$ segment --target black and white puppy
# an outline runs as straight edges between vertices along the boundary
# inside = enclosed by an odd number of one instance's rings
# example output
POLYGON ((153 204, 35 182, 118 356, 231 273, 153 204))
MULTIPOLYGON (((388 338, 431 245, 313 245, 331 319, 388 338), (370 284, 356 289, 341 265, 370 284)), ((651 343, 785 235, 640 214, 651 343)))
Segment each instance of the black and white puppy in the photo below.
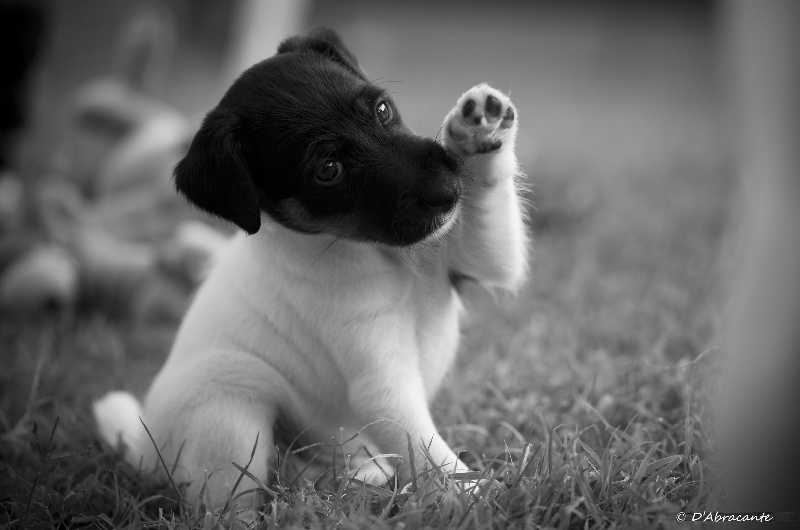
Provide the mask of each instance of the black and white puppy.
POLYGON ((334 31, 322 29, 283 41, 276 55, 246 70, 207 117, 175 174, 178 190, 200 208, 236 224, 249 234, 235 237, 221 254, 185 317, 168 360, 150 388, 142 411, 131 395, 114 391, 95 405, 102 436, 114 444, 122 437, 132 462, 156 465, 156 450, 138 420, 140 414, 168 464, 180 457, 177 480, 191 480, 186 497, 194 503, 208 473, 207 490, 215 500, 225 501, 240 474, 229 462, 247 463, 258 434, 260 440, 248 471, 265 480, 277 437, 291 440, 302 431, 304 439, 327 443, 362 433, 344 444, 350 473, 370 483, 384 483, 396 471, 401 484, 410 479, 407 433, 414 443, 418 465, 426 461, 421 446, 449 473, 469 470, 437 432, 428 407, 456 355, 462 306, 455 284, 466 279, 491 287, 515 291, 526 279, 528 243, 515 178, 519 174, 514 145, 517 123, 515 110, 506 96, 483 83, 463 94, 444 120, 442 143, 416 135, 403 124, 394 102, 382 88, 369 81, 334 31))

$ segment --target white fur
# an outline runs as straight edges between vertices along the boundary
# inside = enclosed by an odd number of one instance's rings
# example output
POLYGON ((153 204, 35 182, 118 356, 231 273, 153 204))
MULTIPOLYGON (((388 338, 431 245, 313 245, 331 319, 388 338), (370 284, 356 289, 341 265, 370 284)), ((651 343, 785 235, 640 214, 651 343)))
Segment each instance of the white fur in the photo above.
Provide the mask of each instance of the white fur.
MULTIPOLYGON (((428 406, 455 358, 458 342, 461 299, 448 280, 448 270, 456 270, 490 286, 516 290, 526 275, 527 242, 514 179, 518 170, 513 146, 516 128, 492 131, 505 142, 497 152, 465 156, 464 141, 456 141, 447 133, 450 120, 460 119, 459 106, 446 117, 444 146, 463 155, 468 171, 476 177, 460 206, 459 219, 437 243, 404 250, 343 240, 324 235, 303 235, 265 219, 261 230, 253 236, 236 236, 222 252, 182 323, 170 356, 144 400, 144 419, 170 467, 183 444, 177 480, 193 479, 187 497, 194 501, 206 471, 216 470, 207 485, 214 499, 225 499, 239 474, 228 462, 247 463, 258 434, 260 440, 249 471, 264 479, 274 454, 273 423, 279 417, 288 418, 311 439, 321 442, 345 439, 370 423, 344 450, 353 456, 363 444, 373 453, 404 455, 377 459, 382 468, 397 465, 401 481, 410 479, 406 432, 416 448, 416 465, 426 462, 419 445, 425 443, 432 457, 448 471, 469 471, 435 429, 428 406)), ((113 394, 95 408, 104 438, 115 444, 119 430, 131 449, 130 460, 155 465, 155 452, 137 424, 119 417, 132 414, 130 399, 113 394)), ((369 463, 357 475, 371 482, 385 481, 385 475, 369 463)), ((509 105, 503 95, 483 85, 472 90, 490 90, 509 105)), ((366 462, 366 457, 350 463, 353 471, 366 462)), ((252 487, 245 479, 239 490, 252 487)))
POLYGON ((146 434, 139 418, 142 414, 138 401, 130 394, 126 392, 117 391, 109 393, 94 404, 93 411, 101 435, 105 440, 114 445, 121 443, 132 449, 132 453, 142 446, 146 434))

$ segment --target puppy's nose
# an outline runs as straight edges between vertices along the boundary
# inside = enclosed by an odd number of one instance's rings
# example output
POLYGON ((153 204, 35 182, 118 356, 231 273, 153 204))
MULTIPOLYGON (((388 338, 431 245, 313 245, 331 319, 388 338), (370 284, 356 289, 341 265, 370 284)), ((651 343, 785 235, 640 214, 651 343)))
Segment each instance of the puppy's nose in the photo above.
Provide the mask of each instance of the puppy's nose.
POLYGON ((455 192, 448 190, 443 190, 436 193, 430 193, 422 198, 422 202, 429 208, 438 212, 446 212, 452 209, 458 198, 457 194, 455 192))

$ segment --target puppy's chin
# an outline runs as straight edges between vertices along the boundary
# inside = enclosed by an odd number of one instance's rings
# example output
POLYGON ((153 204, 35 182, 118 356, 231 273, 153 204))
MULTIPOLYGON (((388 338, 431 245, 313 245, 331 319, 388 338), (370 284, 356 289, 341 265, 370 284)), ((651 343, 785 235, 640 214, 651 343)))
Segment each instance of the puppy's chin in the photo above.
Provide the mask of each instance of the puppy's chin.
POLYGON ((460 202, 456 202, 448 211, 427 217, 419 217, 401 224, 396 224, 388 238, 382 238, 378 242, 395 247, 409 247, 432 244, 446 236, 453 228, 457 222, 460 209, 460 202))
POLYGON ((356 214, 322 217, 311 215, 297 199, 288 199, 281 202, 271 213, 274 220, 289 229, 306 234, 326 234, 353 241, 382 244, 393 247, 410 247, 415 245, 432 243, 444 237, 454 226, 457 221, 460 209, 460 202, 456 202, 448 211, 434 215, 415 215, 393 223, 390 229, 378 230, 373 222, 362 219, 356 214))
POLYGON ((460 210, 460 203, 457 203, 451 210, 439 216, 434 225, 435 226, 439 225, 428 235, 419 241, 419 243, 424 245, 433 244, 440 240, 450 233, 457 223, 460 210))

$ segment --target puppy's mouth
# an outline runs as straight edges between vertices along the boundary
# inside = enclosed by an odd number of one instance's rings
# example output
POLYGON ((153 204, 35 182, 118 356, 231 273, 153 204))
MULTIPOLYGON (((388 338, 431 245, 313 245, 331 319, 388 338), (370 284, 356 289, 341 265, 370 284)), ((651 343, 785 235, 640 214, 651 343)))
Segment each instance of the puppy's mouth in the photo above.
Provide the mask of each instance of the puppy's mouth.
POLYGON ((457 222, 460 209, 460 201, 456 201, 450 210, 438 216, 432 224, 434 227, 430 233, 419 242, 425 244, 436 242, 448 234, 453 228, 457 222))
POLYGON ((400 202, 387 243, 393 246, 409 246, 420 243, 432 242, 441 238, 451 230, 457 219, 460 208, 461 193, 459 188, 445 189, 433 194, 429 193, 423 196, 407 197, 400 202))

